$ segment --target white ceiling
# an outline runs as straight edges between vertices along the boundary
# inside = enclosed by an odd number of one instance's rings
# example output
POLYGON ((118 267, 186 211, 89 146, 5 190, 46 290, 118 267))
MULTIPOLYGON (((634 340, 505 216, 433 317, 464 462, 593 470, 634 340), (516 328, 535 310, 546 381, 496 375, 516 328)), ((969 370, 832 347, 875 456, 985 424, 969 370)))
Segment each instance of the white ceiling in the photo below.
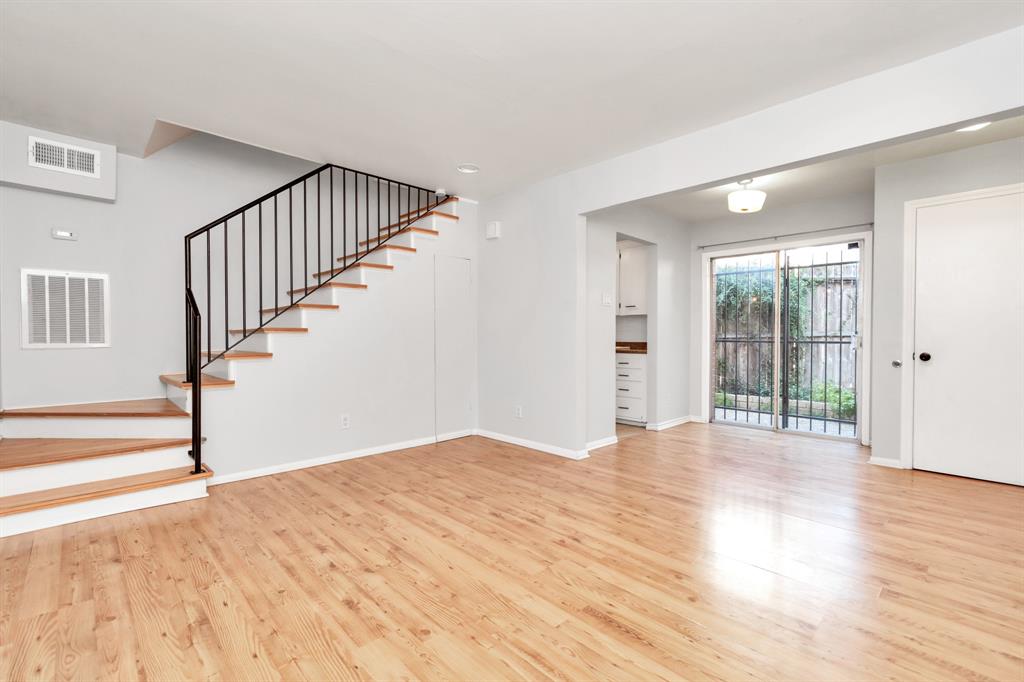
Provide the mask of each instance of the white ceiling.
MULTIPOLYGON (((993 122, 984 129, 974 132, 950 132, 912 141, 892 145, 754 178, 750 186, 767 192, 764 211, 798 203, 863 192, 872 192, 874 187, 874 169, 879 166, 942 153, 990 142, 1024 136, 1024 115, 993 122)), ((737 183, 695 191, 672 192, 642 200, 638 202, 688 222, 702 222, 732 216, 727 207, 727 193, 740 188, 737 183)))
POLYGON ((509 185, 567 170, 733 118, 850 79, 897 65, 1024 23, 1024 3, 1014 0, 735 2, 285 2, 0 2, 0 118, 112 144, 129 154, 142 155, 157 119, 318 161, 328 161, 470 196, 485 196, 509 185), (459 176, 453 166, 466 160, 483 167, 478 176, 459 176))

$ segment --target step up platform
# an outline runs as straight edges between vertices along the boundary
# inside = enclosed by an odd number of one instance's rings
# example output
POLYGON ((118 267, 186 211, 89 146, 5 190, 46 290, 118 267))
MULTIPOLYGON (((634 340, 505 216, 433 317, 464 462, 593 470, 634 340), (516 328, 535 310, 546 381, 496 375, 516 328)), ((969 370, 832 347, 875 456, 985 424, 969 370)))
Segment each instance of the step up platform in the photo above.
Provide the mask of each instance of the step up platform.
MULTIPOLYGON (((229 388, 235 385, 234 380, 207 373, 203 373, 201 383, 202 389, 229 388)), ((191 382, 187 381, 185 372, 173 374, 161 375, 160 380, 165 384, 183 390, 191 390, 192 386, 191 382)))
POLYGON ((17 534, 123 512, 206 497, 206 481, 213 473, 206 466, 196 475, 189 465, 45 489, 0 497, 0 538, 17 534))
POLYGON ((190 413, 166 397, 149 399, 46 406, 0 410, 0 430, 5 438, 179 438, 190 435, 190 413))

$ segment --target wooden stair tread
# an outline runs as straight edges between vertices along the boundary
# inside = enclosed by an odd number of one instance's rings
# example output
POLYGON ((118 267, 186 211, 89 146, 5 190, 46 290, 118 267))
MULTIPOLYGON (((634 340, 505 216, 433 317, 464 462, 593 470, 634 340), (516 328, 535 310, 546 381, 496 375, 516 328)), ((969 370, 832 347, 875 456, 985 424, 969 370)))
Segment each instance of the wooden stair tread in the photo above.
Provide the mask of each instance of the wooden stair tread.
POLYGON ((246 330, 240 329, 233 329, 229 330, 231 334, 273 333, 304 333, 308 332, 308 328, 302 327, 263 327, 246 330))
POLYGON ((360 261, 344 268, 333 268, 330 270, 314 273, 313 277, 321 277, 332 276, 354 268, 364 267, 367 268, 387 270, 393 270, 395 266, 394 265, 360 261))
POLYGON ((210 477, 214 472, 204 465, 202 474, 191 474, 192 467, 182 467, 62 487, 8 496, 0 497, 0 517, 80 502, 177 484, 210 477))
POLYGON ((0 441, 0 470, 8 470, 133 453, 191 445, 191 438, 5 438, 0 441))
POLYGON ((393 237, 406 232, 412 232, 437 236, 441 233, 439 231, 427 228, 413 227, 404 227, 406 228, 389 233, 385 233, 369 239, 358 242, 361 245, 365 245, 369 244, 393 237))
MULTIPOLYGON (((236 350, 228 350, 222 357, 222 359, 233 360, 268 359, 273 357, 273 353, 269 352, 236 350)), ((202 354, 208 356, 220 356, 223 351, 213 350, 215 351, 202 351, 202 354)))
POLYGON ((146 418, 155 417, 188 418, 189 414, 169 400, 162 398, 131 400, 90 403, 71 405, 59 405, 10 409, 0 412, 0 418, 7 417, 93 417, 98 418, 121 417, 135 417, 146 418))
MULTIPOLYGON (((347 288, 360 289, 364 289, 368 288, 368 285, 359 283, 341 282, 332 281, 321 284, 319 287, 347 288)), ((304 288, 294 289, 287 292, 289 295, 296 294, 306 294, 311 293, 317 290, 317 285, 304 288)))
POLYGON ((297 303, 291 306, 282 306, 275 308, 270 308, 264 309, 260 312, 272 314, 288 310, 290 308, 322 310, 337 310, 341 307, 336 304, 297 303))
MULTIPOLYGON (((382 244, 369 251, 369 254, 379 249, 383 249, 396 250, 413 253, 417 251, 416 247, 407 246, 395 244, 382 244)), ((357 254, 350 254, 348 255, 339 257, 335 260, 342 262, 362 256, 357 254)), ((366 254, 362 254, 363 257, 366 254)))
MULTIPOLYGON (((211 374, 202 373, 202 388, 223 388, 235 386, 235 381, 211 374)), ((160 380, 164 383, 185 390, 190 389, 192 385, 191 382, 186 381, 186 373, 182 373, 168 374, 160 376, 160 380)))

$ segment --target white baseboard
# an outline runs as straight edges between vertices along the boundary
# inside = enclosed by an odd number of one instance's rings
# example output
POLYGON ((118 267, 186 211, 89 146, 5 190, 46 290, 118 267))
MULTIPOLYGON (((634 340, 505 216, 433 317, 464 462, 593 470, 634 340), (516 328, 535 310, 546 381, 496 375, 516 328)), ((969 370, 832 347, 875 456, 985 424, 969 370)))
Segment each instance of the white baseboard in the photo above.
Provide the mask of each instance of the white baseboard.
POLYGON ((457 439, 469 436, 474 435, 475 431, 474 429, 464 429, 466 430, 456 431, 439 435, 435 438, 438 443, 450 440, 457 439))
MULTIPOLYGON (((406 441, 361 449, 348 452, 288 462, 261 468, 226 474, 216 474, 208 480, 208 485, 217 485, 307 468, 363 457, 432 444, 439 441, 434 436, 430 436, 406 441)), ((471 435, 470 432, 463 435, 471 435)))
POLYGON ((145 490, 15 514, 0 518, 0 537, 4 537, 129 511, 175 503, 206 497, 206 482, 210 479, 201 479, 145 490))
POLYGON ((683 424, 696 421, 700 421, 700 419, 692 416, 684 416, 655 423, 648 423, 646 427, 647 430, 656 431, 660 431, 674 427, 683 424))
POLYGON ((586 444, 586 450, 588 451, 617 444, 618 441, 617 436, 612 436, 590 442, 586 444))
POLYGON ((898 458, 883 458, 873 456, 868 460, 870 464, 887 467, 900 469, 905 468, 902 463, 898 458))
POLYGON ((580 460, 589 457, 587 450, 574 450, 557 446, 541 443, 499 433, 477 429, 474 434, 490 439, 512 444, 546 453, 575 460, 580 460))

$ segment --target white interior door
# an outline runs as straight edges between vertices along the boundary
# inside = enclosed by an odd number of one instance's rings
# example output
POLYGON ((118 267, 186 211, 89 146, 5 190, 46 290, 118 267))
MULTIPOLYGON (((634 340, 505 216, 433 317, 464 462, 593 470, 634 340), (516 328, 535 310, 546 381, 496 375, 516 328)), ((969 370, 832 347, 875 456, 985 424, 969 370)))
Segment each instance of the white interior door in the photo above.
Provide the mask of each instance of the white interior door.
POLYGON ((438 439, 467 434, 475 426, 476 344, 475 303, 472 296, 472 279, 471 260, 463 258, 436 255, 435 263, 435 432, 438 439))
POLYGON ((915 468, 1007 483, 1024 484, 1024 240, 1024 195, 1018 190, 1012 193, 917 208, 914 360, 913 461, 915 468))

